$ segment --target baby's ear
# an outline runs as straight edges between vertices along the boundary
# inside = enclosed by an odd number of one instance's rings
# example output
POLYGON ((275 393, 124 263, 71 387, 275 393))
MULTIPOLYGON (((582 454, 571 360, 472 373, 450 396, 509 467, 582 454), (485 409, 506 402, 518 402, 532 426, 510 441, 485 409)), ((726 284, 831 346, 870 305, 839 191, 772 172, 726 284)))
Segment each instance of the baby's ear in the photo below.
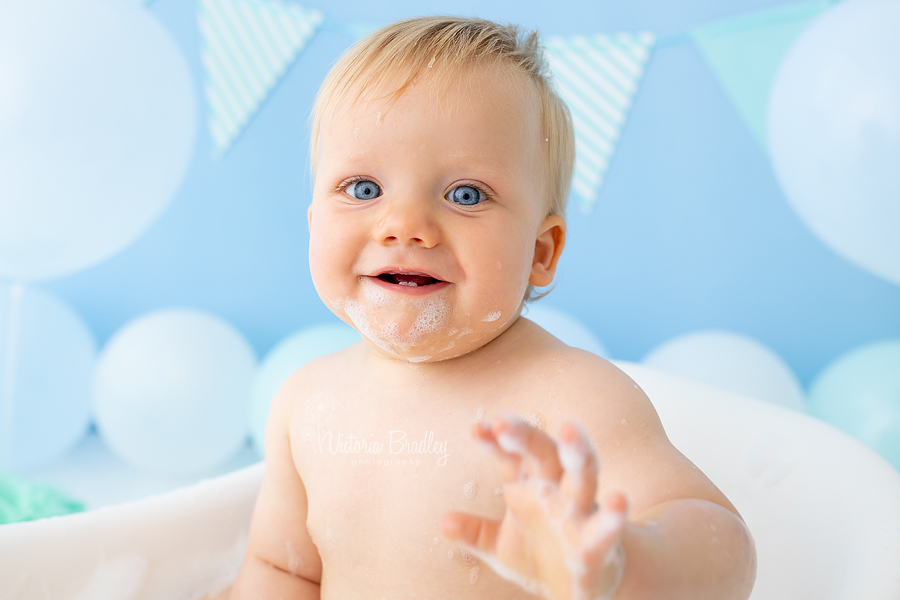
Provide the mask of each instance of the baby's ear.
POLYGON ((546 287, 553 281, 558 261, 565 245, 566 233, 566 221, 561 215, 548 215, 540 226, 536 240, 532 267, 529 282, 536 287, 546 287))

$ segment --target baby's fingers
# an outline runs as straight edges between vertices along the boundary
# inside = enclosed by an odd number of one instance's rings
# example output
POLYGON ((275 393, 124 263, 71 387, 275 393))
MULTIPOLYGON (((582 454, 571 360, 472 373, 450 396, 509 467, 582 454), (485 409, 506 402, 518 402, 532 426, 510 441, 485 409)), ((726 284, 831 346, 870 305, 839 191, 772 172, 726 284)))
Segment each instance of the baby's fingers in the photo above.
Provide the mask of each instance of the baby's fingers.
POLYGON ((603 507, 592 515, 585 524, 582 542, 582 549, 588 559, 598 560, 603 559, 616 541, 621 536, 626 523, 627 511, 627 502, 622 494, 613 494, 607 500, 603 507))
POLYGON ((555 442, 541 431, 531 426, 523 420, 511 415, 505 415, 494 423, 492 430, 498 444, 505 452, 522 456, 526 459, 527 473, 529 477, 558 482, 562 474, 562 467, 560 463, 555 442))
POLYGON ((597 456, 593 449, 588 434, 579 426, 572 423, 566 423, 560 430, 559 459, 565 474, 562 481, 562 491, 564 496, 571 499, 577 512, 588 514, 594 510, 594 499, 597 487, 599 463, 597 456))
POLYGON ((616 494, 608 499, 604 507, 593 515, 586 524, 580 552, 569 561, 582 575, 576 575, 575 585, 590 597, 611 598, 622 577, 624 565, 624 556, 621 539, 626 522, 627 504, 623 496, 616 494))
POLYGON ((518 480, 521 470, 521 465, 524 458, 518 454, 506 452, 499 444, 493 432, 491 425, 486 423, 482 423, 472 426, 472 435, 480 444, 494 455, 497 461, 497 468, 502 482, 507 483, 518 480))
POLYGON ((476 549, 491 554, 495 553, 496 543, 500 522, 460 512, 450 512, 445 515, 441 523, 441 531, 447 539, 476 549))

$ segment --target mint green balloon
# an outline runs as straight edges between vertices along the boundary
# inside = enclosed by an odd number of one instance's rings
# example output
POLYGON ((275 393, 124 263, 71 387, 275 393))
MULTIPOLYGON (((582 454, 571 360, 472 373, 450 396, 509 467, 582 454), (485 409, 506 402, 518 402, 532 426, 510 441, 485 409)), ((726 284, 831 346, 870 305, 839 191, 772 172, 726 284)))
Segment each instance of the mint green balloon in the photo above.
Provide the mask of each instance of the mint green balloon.
POLYGON ((863 346, 846 353, 827 366, 817 377, 813 383, 809 395, 810 413, 856 437, 876 450, 900 470, 900 340, 891 340, 863 346))
POLYGON ((253 445, 261 457, 264 452, 264 435, 267 418, 272 399, 282 385, 293 372, 308 362, 320 357, 340 350, 361 340, 359 333, 351 327, 341 322, 336 324, 323 324, 301 330, 287 337, 268 353, 258 368, 251 390, 248 415, 250 431, 253 445))

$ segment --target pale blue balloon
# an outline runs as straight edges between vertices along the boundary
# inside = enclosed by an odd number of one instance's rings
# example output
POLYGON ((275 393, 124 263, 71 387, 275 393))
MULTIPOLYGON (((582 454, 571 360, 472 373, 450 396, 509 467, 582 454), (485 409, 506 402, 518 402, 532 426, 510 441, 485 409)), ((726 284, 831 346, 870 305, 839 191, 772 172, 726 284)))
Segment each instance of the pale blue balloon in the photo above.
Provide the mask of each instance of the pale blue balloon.
POLYGON ((655 348, 645 356, 642 362, 655 368, 713 386, 800 411, 805 411, 803 390, 793 370, 776 352, 756 339, 739 333, 721 330, 702 330, 687 333, 668 340, 655 348))
POLYGON ((29 0, 0 2, 0 274, 26 280, 47 279, 78 271, 108 258, 137 239, 164 210, 179 187, 192 156, 196 125, 195 95, 190 70, 178 46, 151 13, 133 2, 118 0, 29 0))
POLYGON ((248 416, 252 442, 261 457, 264 453, 264 438, 266 422, 272 398, 292 373, 305 364, 317 358, 343 349, 361 340, 359 333, 348 325, 341 323, 318 325, 301 330, 289 336, 270 351, 261 363, 252 386, 248 416))
POLYGON ((171 309, 149 313, 127 324, 115 334, 102 351, 97 371, 94 390, 94 410, 100 434, 109 447, 127 462, 143 470, 170 475, 195 475, 210 471, 231 457, 247 442, 246 414, 249 393, 256 366, 254 352, 242 334, 224 320, 210 314, 188 309, 171 309))
POLYGON ((824 13, 800 36, 785 58, 771 90, 768 121, 768 134, 773 165, 786 197, 805 224, 831 249, 872 273, 893 282, 900 283, 900 87, 900 3, 895 0, 856 0, 840 3, 824 13))
POLYGON ((0 468, 22 471, 45 465, 62 456, 83 438, 89 427, 91 387, 97 355, 96 343, 91 332, 78 314, 64 302, 49 293, 28 286, 0 282, 0 468))
POLYGON ((576 318, 561 310, 548 305, 542 301, 528 304, 526 310, 522 311, 522 316, 532 321, 553 335, 567 345, 591 352, 606 359, 610 356, 602 343, 588 327, 576 318))
POLYGON ((856 437, 876 450, 900 470, 900 339, 864 345, 841 356, 827 366, 814 380, 809 393, 809 409, 810 413, 856 437))

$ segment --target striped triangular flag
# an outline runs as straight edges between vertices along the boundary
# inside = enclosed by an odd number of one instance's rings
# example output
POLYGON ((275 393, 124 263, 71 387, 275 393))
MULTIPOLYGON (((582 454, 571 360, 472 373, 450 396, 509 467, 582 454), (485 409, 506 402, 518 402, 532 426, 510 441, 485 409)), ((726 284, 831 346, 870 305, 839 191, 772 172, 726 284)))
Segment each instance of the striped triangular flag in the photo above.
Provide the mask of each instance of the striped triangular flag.
POLYGON ((770 91, 776 75, 785 55, 799 36, 813 20, 832 5, 831 0, 817 0, 798 4, 791 4, 714 23, 693 29, 689 34, 763 150, 768 150, 766 129, 770 91))
POLYGON ((206 73, 205 90, 208 103, 208 124, 214 144, 214 154, 220 156, 230 148, 323 21, 322 13, 314 9, 273 0, 199 0, 198 23, 203 42, 201 56, 206 73))
POLYGON ((546 43, 549 65, 555 77, 560 94, 567 104, 572 114, 576 140, 576 159, 572 190, 579 198, 583 214, 590 213, 602 183, 639 84, 655 40, 653 34, 645 33, 628 34, 558 37, 549 38, 546 43))

